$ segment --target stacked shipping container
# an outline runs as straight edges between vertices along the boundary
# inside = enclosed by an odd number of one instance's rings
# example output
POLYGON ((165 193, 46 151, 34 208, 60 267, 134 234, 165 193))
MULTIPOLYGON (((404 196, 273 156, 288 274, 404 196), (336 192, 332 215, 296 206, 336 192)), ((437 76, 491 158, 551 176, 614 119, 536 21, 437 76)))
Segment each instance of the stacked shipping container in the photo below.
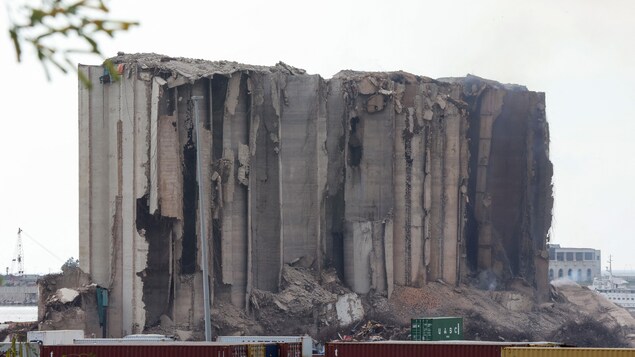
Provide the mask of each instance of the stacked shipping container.
POLYGON ((518 343, 475 341, 434 342, 386 341, 373 343, 329 343, 326 347, 326 357, 383 357, 388 356, 411 357, 434 357, 441 356, 464 357, 635 357, 635 349, 620 348, 578 348, 562 347, 558 344, 545 342, 524 342, 518 343))
POLYGON ((107 357, 142 357, 146 356, 159 357, 281 357, 301 357, 301 343, 278 343, 256 344, 235 344, 231 345, 214 343, 188 343, 177 342, 173 343, 132 344, 128 343, 101 345, 71 345, 41 346, 41 356, 53 357, 72 356, 107 357))
POLYGON ((635 349, 619 348, 540 348, 515 347, 511 348, 504 348, 501 357, 631 357, 635 356, 635 349))
MULTIPOLYGON (((326 357, 433 357, 439 356, 466 357, 635 357, 635 349, 595 348, 566 348, 554 343, 542 342, 523 342, 519 343, 475 341, 434 342, 390 341, 372 343, 364 342, 342 343, 336 342, 326 344, 326 357)), ((104 357, 142 357, 146 356, 163 357, 302 357, 300 343, 233 344, 231 345, 215 343, 190 343, 176 342, 171 343, 96 345, 74 345, 42 346, 40 356, 53 357, 73 357, 77 356, 104 357)))
MULTIPOLYGON (((384 341, 386 342, 366 343, 328 343, 326 346, 326 357, 383 357, 388 356, 411 357, 427 356, 434 357, 439 356, 468 357, 501 357, 503 349, 507 347, 520 346, 530 346, 528 342, 523 343, 503 342, 473 341, 431 342, 395 341, 384 341)), ((555 344, 544 342, 538 342, 531 345, 548 346, 554 346, 555 344)))

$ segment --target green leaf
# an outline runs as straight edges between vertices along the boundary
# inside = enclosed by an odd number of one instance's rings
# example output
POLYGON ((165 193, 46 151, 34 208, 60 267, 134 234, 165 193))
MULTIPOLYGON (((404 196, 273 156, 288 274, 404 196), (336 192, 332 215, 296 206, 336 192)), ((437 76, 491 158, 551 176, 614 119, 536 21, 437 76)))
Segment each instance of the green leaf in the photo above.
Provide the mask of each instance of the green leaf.
POLYGON ((21 49, 20 42, 18 36, 17 30, 16 29, 12 29, 8 32, 10 32, 10 36, 14 45, 14 46, 16 53, 17 61, 21 63, 21 49))
POLYGON ((81 71, 77 71, 79 79, 80 79, 81 83, 89 89, 92 89, 92 83, 88 77, 87 78, 86 74, 81 71))
MULTIPOLYGON (((70 54, 83 53, 92 53, 103 57, 97 35, 106 35, 113 38, 118 32, 127 31, 134 26, 139 26, 138 22, 111 20, 107 18, 99 18, 99 15, 108 14, 109 10, 106 0, 41 0, 40 4, 34 7, 27 5, 22 7, 21 18, 17 23, 10 19, 9 34, 15 50, 18 63, 22 60, 23 47, 32 46, 35 51, 36 56, 43 66, 48 79, 50 79, 49 67, 55 68, 66 74, 71 67, 76 70, 69 59, 70 54), (75 49, 65 44, 68 40, 63 38, 73 34, 83 37, 87 44, 75 49)), ((114 64, 108 62, 103 65, 110 69, 113 80, 119 80, 119 75, 114 64)), ((80 82, 85 80, 80 76, 80 82)))
POLYGON ((43 19, 47 16, 47 13, 39 9, 32 9, 32 12, 30 18, 31 24, 34 25, 41 23, 42 23, 43 19))
POLYGON ((83 38, 90 44, 93 53, 98 54, 100 53, 97 42, 93 39, 87 35, 83 35, 83 38))
POLYGON ((120 77, 116 67, 111 60, 108 59, 104 61, 103 65, 107 68, 109 72, 113 82, 119 81, 120 77))

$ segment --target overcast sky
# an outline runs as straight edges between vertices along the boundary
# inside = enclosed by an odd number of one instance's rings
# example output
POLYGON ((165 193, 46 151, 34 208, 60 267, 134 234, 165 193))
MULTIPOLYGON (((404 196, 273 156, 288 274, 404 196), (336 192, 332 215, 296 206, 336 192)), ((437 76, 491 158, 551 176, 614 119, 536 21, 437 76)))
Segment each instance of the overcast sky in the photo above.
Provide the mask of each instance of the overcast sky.
MULTIPOLYGON (((435 78, 473 74, 502 82, 524 84, 531 90, 546 92, 547 114, 551 132, 551 158, 554 164, 555 205, 551 241, 566 246, 602 249, 604 263, 613 254, 614 268, 635 270, 635 157, 635 27, 635 1, 555 1, 416 1, 192 1, 111 0, 112 17, 141 21, 141 27, 100 43, 106 54, 148 52, 213 60, 232 60, 251 64, 272 65, 281 61, 328 78, 342 69, 382 71, 402 70, 435 78)), ((26 273, 55 272, 68 257, 78 257, 78 189, 77 77, 55 73, 48 83, 39 64, 30 58, 17 65, 8 35, 0 35, 0 56, 2 105, 0 197, 0 269, 10 266, 16 243, 18 227, 23 228, 26 273)), ((0 31, 7 33, 5 6, 0 7, 0 31)), ((82 58, 83 63, 100 64, 101 58, 82 58)))

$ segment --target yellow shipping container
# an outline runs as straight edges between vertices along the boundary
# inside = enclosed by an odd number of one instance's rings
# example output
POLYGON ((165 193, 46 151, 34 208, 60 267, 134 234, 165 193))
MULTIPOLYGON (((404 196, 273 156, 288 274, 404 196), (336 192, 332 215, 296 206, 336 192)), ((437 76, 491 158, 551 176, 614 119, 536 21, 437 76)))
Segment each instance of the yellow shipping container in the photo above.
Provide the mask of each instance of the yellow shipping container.
POLYGON ((265 354, 266 349, 265 345, 259 344, 250 344, 248 347, 248 356, 251 357, 265 357, 266 352, 265 354))
POLYGON ((502 349, 502 357, 635 357, 635 349, 619 348, 576 348, 554 347, 545 348, 537 347, 508 347, 502 349))

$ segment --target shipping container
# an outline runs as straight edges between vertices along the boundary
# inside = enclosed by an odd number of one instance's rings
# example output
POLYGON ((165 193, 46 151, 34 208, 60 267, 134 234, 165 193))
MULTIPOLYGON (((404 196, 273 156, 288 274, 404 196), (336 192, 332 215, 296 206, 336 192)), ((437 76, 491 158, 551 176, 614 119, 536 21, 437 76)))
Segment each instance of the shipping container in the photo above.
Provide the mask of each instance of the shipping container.
POLYGON ((310 336, 305 335, 303 336, 218 336, 216 341, 221 343, 232 344, 259 343, 269 343, 290 344, 290 348, 284 351, 281 351, 281 356, 286 357, 311 357, 312 355, 313 340, 310 336), (297 347, 293 344, 299 344, 300 346, 299 355, 297 347))
POLYGON ((262 344, 250 344, 248 347, 248 353, 247 357, 265 357, 266 347, 266 345, 262 344))
POLYGON ((266 345, 265 346, 265 357, 279 357, 280 355, 280 349, 278 344, 268 344, 266 345))
MULTIPOLYGON (((103 357, 143 357, 147 356, 160 357, 181 357, 185 356, 192 357, 233 357, 230 353, 230 346, 205 343, 155 343, 153 344, 133 344, 99 345, 67 345, 45 346, 41 346, 41 355, 49 357, 76 357, 80 356, 103 357)), ((246 352, 244 357, 247 357, 246 352)))
POLYGON ((240 345, 237 344, 229 347, 230 355, 229 357, 248 357, 248 346, 244 344, 240 345))
POLYGON ((431 341, 454 340, 463 340, 463 319, 460 317, 431 317, 427 318, 411 319, 411 340, 416 341, 431 341))
POLYGON ((326 344, 326 357, 418 357, 425 356, 434 357, 441 356, 464 357, 500 357, 504 347, 521 346, 556 346, 557 344, 546 342, 522 342, 518 343, 510 342, 471 341, 433 342, 395 341, 383 341, 381 342, 334 342, 326 344))
POLYGON ((104 357, 142 357, 146 356, 167 357, 270 357, 301 357, 301 343, 260 343, 231 344, 211 342, 146 342, 120 341, 110 341, 105 344, 62 345, 52 346, 41 346, 42 356, 53 357, 75 357, 79 356, 104 357))
POLYGON ((303 352, 303 344, 301 343, 280 343, 278 344, 279 348, 279 356, 282 357, 304 357, 303 352))
POLYGON ((521 347, 515 347, 511 348, 507 347, 503 349, 502 357, 635 357, 635 349, 602 348, 565 348, 561 347, 555 348, 541 348, 535 347, 529 348, 521 347))
POLYGON ((35 342, 39 341, 45 345, 64 345, 73 344, 76 339, 84 339, 84 330, 48 330, 46 331, 27 331, 27 341, 31 341, 35 342))

